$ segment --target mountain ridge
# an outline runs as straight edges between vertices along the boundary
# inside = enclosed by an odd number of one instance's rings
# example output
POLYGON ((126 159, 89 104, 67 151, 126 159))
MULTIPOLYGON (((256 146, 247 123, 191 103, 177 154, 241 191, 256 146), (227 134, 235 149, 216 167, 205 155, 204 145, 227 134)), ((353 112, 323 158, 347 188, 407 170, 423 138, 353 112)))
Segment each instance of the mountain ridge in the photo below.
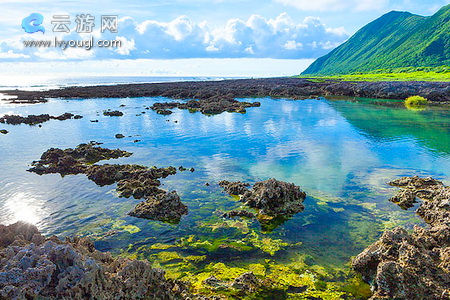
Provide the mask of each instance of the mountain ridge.
POLYGON ((412 67, 436 67, 444 65, 450 65, 450 4, 443 7, 433 15, 428 17, 418 15, 407 12, 392 11, 371 22, 359 30, 344 43, 326 55, 316 60, 301 75, 336 75, 360 72, 367 73, 380 69, 412 67))

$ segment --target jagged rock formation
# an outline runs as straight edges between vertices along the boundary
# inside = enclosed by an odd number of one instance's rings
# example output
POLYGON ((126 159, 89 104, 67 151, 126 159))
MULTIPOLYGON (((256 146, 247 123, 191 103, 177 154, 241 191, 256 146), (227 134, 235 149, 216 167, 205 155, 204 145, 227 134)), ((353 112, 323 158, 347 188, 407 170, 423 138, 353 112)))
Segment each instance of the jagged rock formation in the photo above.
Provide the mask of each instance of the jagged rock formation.
POLYGON ((55 237, 47 239, 40 234, 35 226, 19 222, 9 226, 0 225, 0 298, 9 299, 149 299, 189 299, 189 295, 185 289, 175 283, 165 279, 164 270, 152 268, 148 262, 132 260, 120 257, 114 258, 108 253, 96 251, 91 240, 84 238, 67 239, 64 243, 55 237))
POLYGON ((374 294, 370 299, 450 299, 450 187, 445 186, 442 182, 429 178, 423 179, 415 176, 401 178, 388 183, 403 189, 392 198, 403 207, 411 207, 417 197, 423 200, 416 212, 430 227, 426 229, 416 226, 412 233, 408 233, 404 228, 396 228, 385 232, 379 240, 367 248, 353 260, 353 268, 361 274, 366 282, 370 283, 374 294))
POLYGON ((33 162, 32 167, 28 171, 40 174, 58 173, 62 175, 77 174, 86 174, 89 179, 101 186, 117 183, 117 191, 120 196, 127 198, 132 196, 137 199, 145 198, 147 200, 137 205, 130 215, 137 217, 169 222, 176 223, 180 221, 181 216, 188 213, 188 209, 186 205, 182 204, 178 195, 174 192, 169 193, 159 188, 161 184, 159 179, 176 174, 176 168, 172 167, 162 168, 158 168, 154 167, 150 168, 138 165, 130 165, 106 164, 100 165, 92 164, 102 160, 114 158, 125 157, 132 155, 131 153, 117 149, 113 150, 100 147, 95 147, 95 144, 82 144, 73 149, 49 149, 42 155, 40 160, 33 162))
POLYGON ((248 189, 248 184, 240 182, 234 182, 222 181, 218 184, 225 189, 224 190, 233 195, 240 195, 242 200, 248 207, 259 209, 259 214, 271 216, 289 216, 299 212, 303 211, 304 207, 302 203, 306 197, 306 193, 302 191, 299 187, 291 183, 282 182, 275 179, 270 179, 268 180, 255 183, 252 189, 248 189))
POLYGON ((206 99, 194 100, 190 100, 184 103, 176 102, 161 103, 157 103, 153 104, 151 108, 157 111, 158 114, 169 114, 173 113, 169 109, 177 108, 180 109, 188 109, 192 111, 199 111, 204 114, 219 114, 226 111, 231 112, 246 113, 246 108, 253 107, 258 107, 262 106, 260 102, 255 102, 251 103, 247 102, 241 102, 236 100, 231 96, 228 97, 224 96, 213 96, 206 99))
POLYGON ((28 115, 27 117, 23 117, 18 115, 3 115, 0 119, 0 123, 14 125, 25 124, 30 125, 34 125, 43 123, 48 121, 52 119, 61 121, 71 119, 79 119, 84 118, 80 115, 75 115, 71 113, 65 113, 59 116, 50 116, 49 114, 33 115, 28 115))

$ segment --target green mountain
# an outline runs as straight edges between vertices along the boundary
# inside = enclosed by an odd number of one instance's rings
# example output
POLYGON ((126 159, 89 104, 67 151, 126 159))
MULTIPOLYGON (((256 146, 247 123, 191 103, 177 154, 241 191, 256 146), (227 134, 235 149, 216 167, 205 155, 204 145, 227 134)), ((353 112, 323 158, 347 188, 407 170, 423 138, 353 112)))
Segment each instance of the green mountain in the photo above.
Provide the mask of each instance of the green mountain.
POLYGON ((414 67, 436 67, 444 65, 450 65, 450 5, 446 5, 431 17, 425 17, 405 12, 392 11, 370 23, 361 29, 347 41, 326 55, 318 59, 307 68, 301 75, 328 75, 347 74, 357 72, 372 72, 379 69, 414 67))

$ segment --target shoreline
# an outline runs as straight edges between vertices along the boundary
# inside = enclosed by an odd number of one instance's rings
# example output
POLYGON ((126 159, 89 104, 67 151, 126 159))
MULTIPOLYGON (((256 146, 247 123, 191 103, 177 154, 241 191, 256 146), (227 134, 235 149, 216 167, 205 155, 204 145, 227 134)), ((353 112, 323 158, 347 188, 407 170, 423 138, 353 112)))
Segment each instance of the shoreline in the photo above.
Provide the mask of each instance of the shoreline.
POLYGON ((116 98, 163 97, 178 99, 197 99, 201 100, 220 97, 233 98, 253 98, 258 97, 291 98, 296 100, 321 97, 338 96, 383 99, 403 100, 410 96, 419 95, 428 99, 431 103, 444 104, 450 104, 450 86, 449 82, 401 81, 387 81, 379 82, 326 80, 322 82, 315 82, 313 78, 278 77, 278 78, 244 79, 237 79, 217 81, 197 81, 150 83, 137 83, 110 85, 84 86, 78 86, 40 91, 10 90, 0 91, 0 93, 8 97, 16 97, 16 99, 3 99, 12 103, 41 103, 53 98, 71 99, 116 98))

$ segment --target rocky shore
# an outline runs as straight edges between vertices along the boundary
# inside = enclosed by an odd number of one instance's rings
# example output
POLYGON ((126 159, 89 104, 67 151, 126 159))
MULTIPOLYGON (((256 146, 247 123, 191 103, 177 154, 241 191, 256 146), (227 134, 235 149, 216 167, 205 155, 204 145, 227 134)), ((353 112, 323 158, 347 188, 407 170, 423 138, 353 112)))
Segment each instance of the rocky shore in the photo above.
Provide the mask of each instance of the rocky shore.
POLYGON ((155 97, 159 96, 177 99, 190 99, 213 101, 218 99, 220 103, 224 100, 249 97, 283 97, 295 99, 301 99, 324 96, 340 96, 391 99, 404 99, 413 95, 420 95, 432 102, 450 103, 450 85, 446 82, 351 82, 331 80, 318 80, 302 78, 287 78, 244 79, 216 81, 181 82, 138 84, 126 84, 111 86, 100 86, 70 87, 45 91, 0 91, 4 94, 17 97, 16 102, 25 102, 33 103, 51 98, 114 98, 137 97, 155 97))
POLYGON ((416 212, 429 226, 425 228, 416 226, 411 234, 404 229, 399 227, 385 232, 379 240, 367 248, 353 260, 353 268, 362 275, 364 280, 369 283, 374 294, 370 299, 406 299, 410 300, 435 299, 450 299, 450 187, 446 186, 441 182, 431 178, 405 177, 393 181, 388 184, 401 188, 400 192, 390 200, 405 208, 412 207, 418 197, 422 202, 416 212))
POLYGON ((69 238, 63 241, 54 236, 49 238, 42 236, 36 227, 25 223, 19 222, 8 226, 0 225, 0 299, 93 299, 151 299, 166 300, 183 299, 214 300, 220 297, 207 297, 190 294, 188 285, 184 282, 179 282, 166 279, 164 270, 152 267, 148 261, 133 260, 122 257, 114 257, 108 252, 102 252, 95 250, 93 242, 87 238, 69 238))

